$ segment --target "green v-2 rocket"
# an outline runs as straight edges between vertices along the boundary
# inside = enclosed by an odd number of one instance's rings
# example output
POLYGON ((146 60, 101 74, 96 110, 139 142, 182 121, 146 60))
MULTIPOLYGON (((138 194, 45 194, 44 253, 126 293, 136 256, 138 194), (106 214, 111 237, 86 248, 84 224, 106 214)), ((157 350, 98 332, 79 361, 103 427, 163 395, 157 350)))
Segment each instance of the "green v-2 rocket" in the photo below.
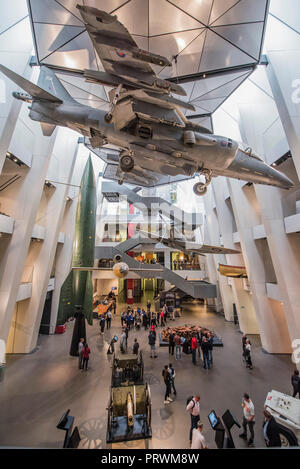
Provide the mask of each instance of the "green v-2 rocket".
MULTIPOLYGON (((78 345, 80 338, 86 339, 85 324, 85 318, 91 326, 93 319, 93 295, 92 272, 76 270, 72 269, 61 288, 60 299, 59 303, 57 325, 63 325, 71 316, 76 318, 74 329, 70 355, 74 356, 78 356, 78 345)), ((96 186, 91 156, 89 156, 82 178, 80 188, 76 216, 72 267, 94 267, 95 234, 96 224, 96 186)))

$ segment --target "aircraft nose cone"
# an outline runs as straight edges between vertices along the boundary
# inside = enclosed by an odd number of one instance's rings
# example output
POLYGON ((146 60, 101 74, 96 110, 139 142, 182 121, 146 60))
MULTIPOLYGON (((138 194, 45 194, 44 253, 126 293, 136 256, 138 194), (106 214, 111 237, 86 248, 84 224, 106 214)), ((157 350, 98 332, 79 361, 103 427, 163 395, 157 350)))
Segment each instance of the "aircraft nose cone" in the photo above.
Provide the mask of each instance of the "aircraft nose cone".
POLYGON ((271 168, 271 176, 277 183, 278 187, 285 189, 290 189, 294 187, 294 182, 286 176, 286 175, 279 171, 274 168, 271 168))

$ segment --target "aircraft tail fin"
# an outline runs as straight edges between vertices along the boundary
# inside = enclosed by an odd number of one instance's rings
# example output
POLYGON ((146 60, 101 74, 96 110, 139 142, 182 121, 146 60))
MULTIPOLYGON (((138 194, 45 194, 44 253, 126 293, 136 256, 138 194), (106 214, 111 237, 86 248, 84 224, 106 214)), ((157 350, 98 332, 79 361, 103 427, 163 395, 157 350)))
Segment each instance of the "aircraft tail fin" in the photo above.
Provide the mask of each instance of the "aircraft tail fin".
POLYGON ((38 81, 38 86, 40 87, 48 93, 55 96, 59 101, 64 102, 72 103, 76 102, 71 96, 61 82, 57 77, 53 70, 49 69, 48 67, 42 66, 41 69, 38 81))
POLYGON ((57 97, 57 96, 50 93, 41 87, 34 84, 11 70, 7 68, 0 64, 0 71, 32 97, 36 99, 49 101, 55 103, 62 103, 62 100, 57 97))

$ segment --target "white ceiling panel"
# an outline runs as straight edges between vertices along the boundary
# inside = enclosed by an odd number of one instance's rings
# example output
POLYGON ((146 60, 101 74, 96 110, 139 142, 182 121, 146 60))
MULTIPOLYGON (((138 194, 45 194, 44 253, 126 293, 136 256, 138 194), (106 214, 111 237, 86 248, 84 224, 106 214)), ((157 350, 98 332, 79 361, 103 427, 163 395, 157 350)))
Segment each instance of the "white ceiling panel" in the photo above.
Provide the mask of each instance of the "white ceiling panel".
POLYGON ((222 16, 223 15, 235 5, 241 1, 239 0, 214 0, 212 9, 210 17, 210 23, 212 23, 222 16))
POLYGON ((223 15, 213 23, 213 26, 229 24, 234 24, 264 21, 266 12, 267 0, 241 0, 231 8, 223 15))
POLYGON ((246 24, 219 26, 211 28, 214 32, 220 35, 231 43, 250 55, 256 60, 259 58, 260 51, 261 45, 261 40, 264 24, 262 21, 257 23, 252 23, 246 24))
POLYGON ((15 0, 9 3, 11 4, 7 8, 7 0, 0 0, 0 9, 1 13, 0 18, 0 33, 8 29, 19 21, 26 17, 28 15, 28 11, 27 7, 26 0, 15 0))
POLYGON ((241 66, 242 65, 254 63, 254 61, 251 57, 235 47, 234 47, 225 40, 209 30, 207 34, 204 51, 202 57, 199 71, 203 72, 224 69, 231 67, 241 66))
POLYGON ((208 24, 213 4, 213 0, 169 0, 171 3, 201 22, 205 25, 208 24))
MULTIPOLYGON (((166 57, 172 62, 172 67, 151 66, 161 78, 177 79, 186 89, 188 97, 182 98, 187 101, 197 101, 197 109, 194 114, 203 114, 215 110, 221 100, 233 91, 258 62, 264 30, 265 13, 267 0, 40 0, 28 0, 30 7, 30 17, 35 38, 39 63, 60 68, 81 70, 85 69, 104 70, 87 33, 76 5, 81 4, 91 6, 117 15, 119 21, 124 24, 140 48, 166 57), (238 70, 231 71, 232 66, 238 70), (200 79, 205 76, 205 80, 200 79)), ((76 76, 75 81, 70 81, 70 76, 64 79, 73 87, 72 94, 76 92, 76 87, 88 94, 77 98, 98 104, 97 99, 108 99, 104 86, 87 84, 76 76)), ((12 19, 16 18, 16 9, 12 19)))

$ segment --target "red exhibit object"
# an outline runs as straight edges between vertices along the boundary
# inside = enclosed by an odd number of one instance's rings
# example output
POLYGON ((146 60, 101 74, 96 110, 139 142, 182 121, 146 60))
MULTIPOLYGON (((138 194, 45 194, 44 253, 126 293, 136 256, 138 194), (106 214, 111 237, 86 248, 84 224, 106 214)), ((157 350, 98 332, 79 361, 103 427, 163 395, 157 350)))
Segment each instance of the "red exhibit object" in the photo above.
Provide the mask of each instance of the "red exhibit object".
POLYGON ((66 325, 64 324, 65 325, 60 325, 56 326, 56 334, 61 334, 65 333, 66 329, 66 325))

